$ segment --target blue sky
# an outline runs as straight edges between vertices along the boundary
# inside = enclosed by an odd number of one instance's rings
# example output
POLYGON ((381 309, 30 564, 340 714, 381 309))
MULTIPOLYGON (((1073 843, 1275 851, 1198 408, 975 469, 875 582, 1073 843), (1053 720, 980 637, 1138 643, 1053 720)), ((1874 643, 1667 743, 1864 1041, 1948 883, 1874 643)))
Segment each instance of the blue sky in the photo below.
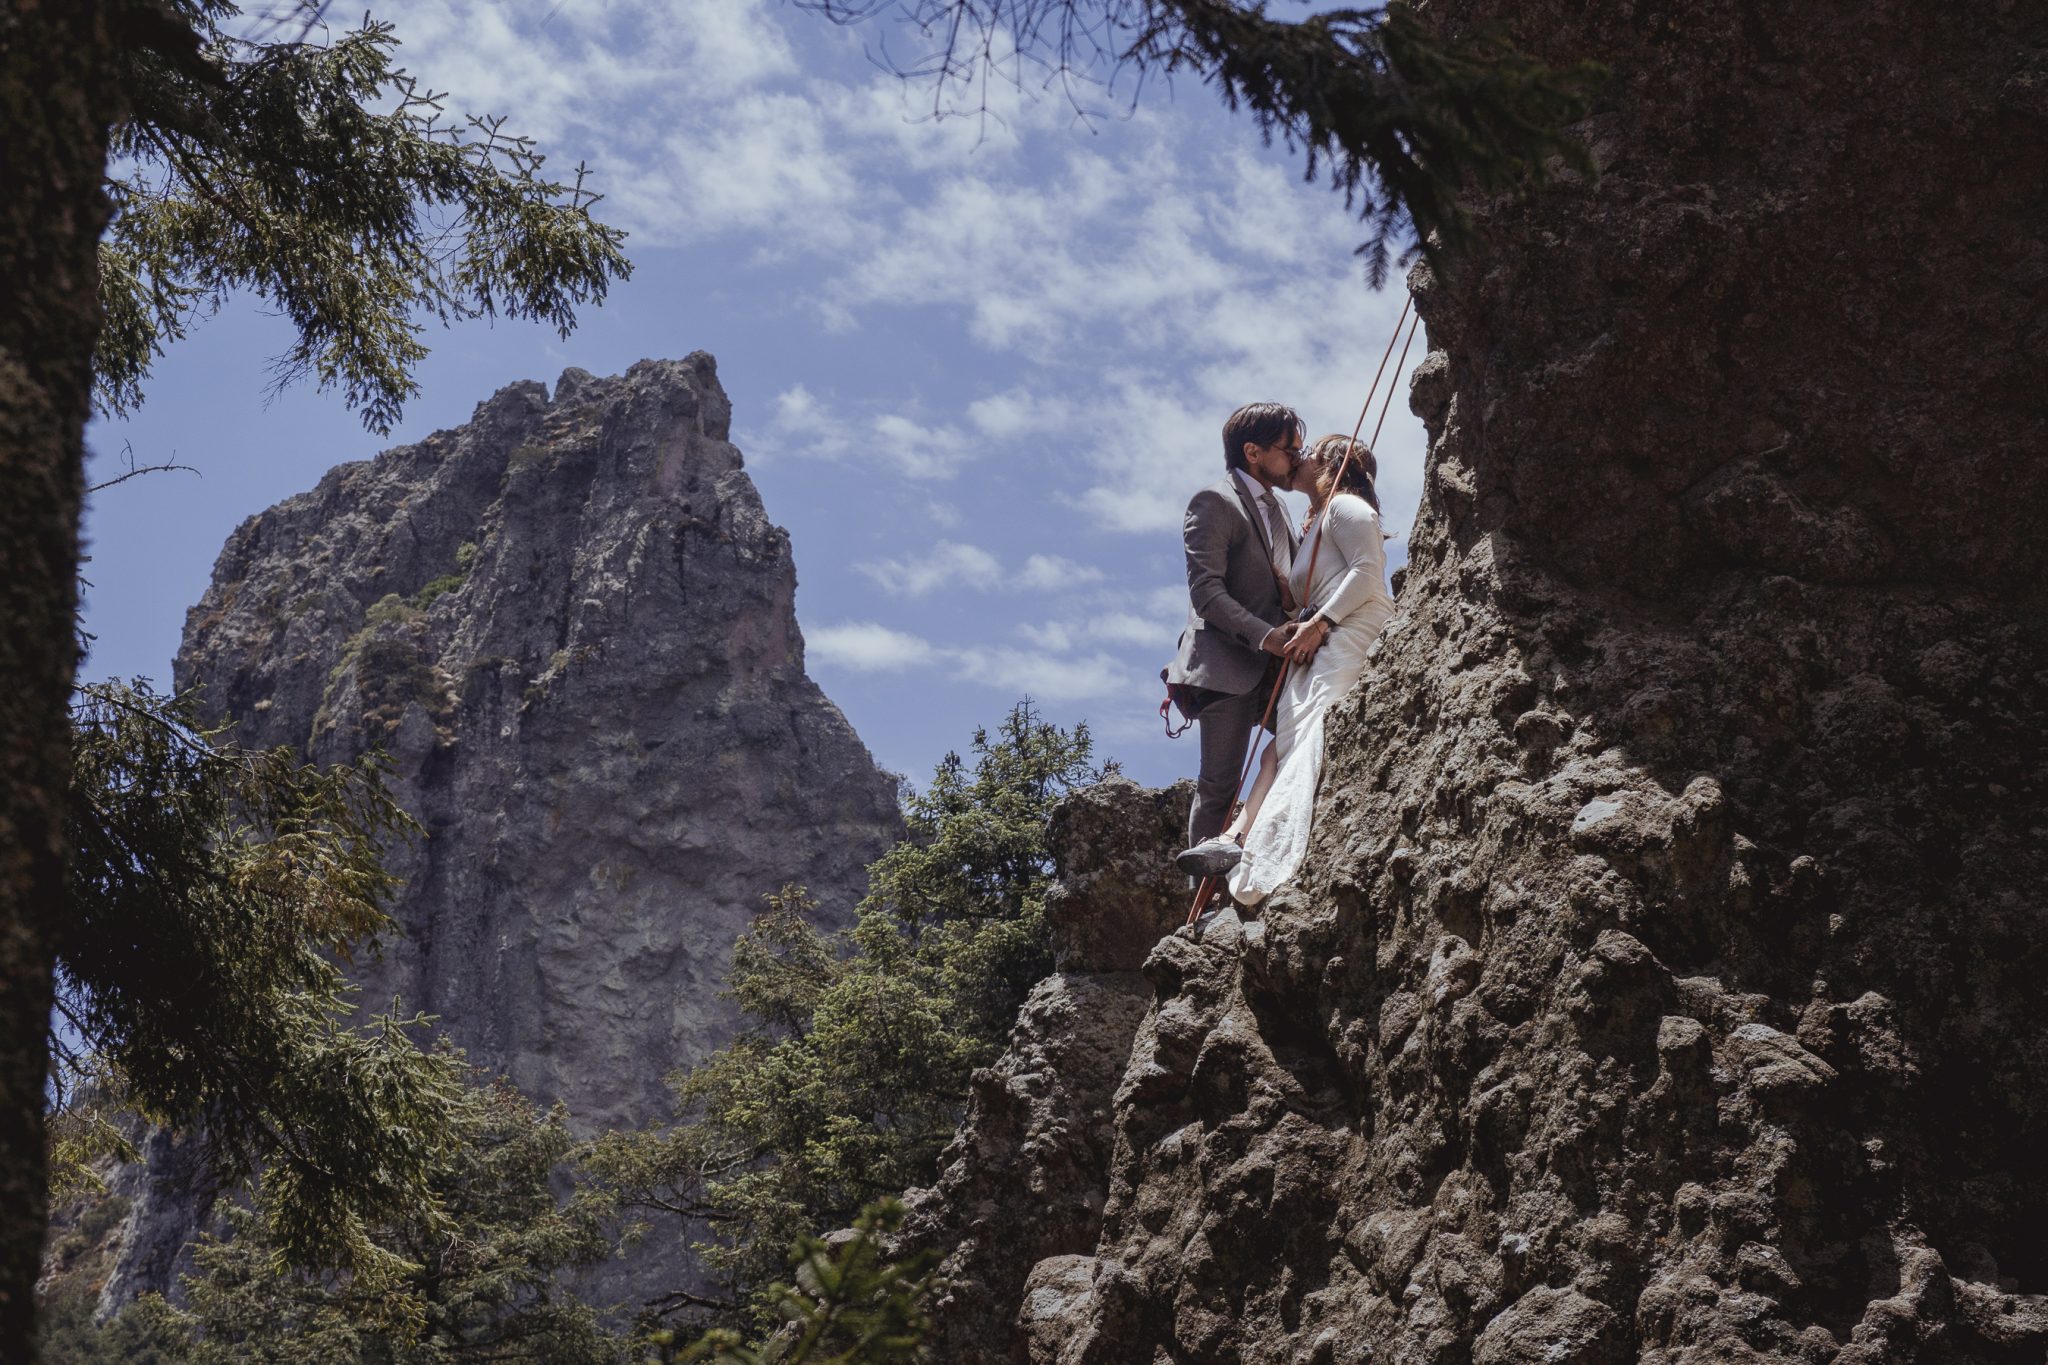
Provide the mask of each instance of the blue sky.
MULTIPOLYGON (((543 327, 469 324, 431 334, 421 396, 389 439, 368 435, 336 396, 301 387, 270 397, 266 362, 289 344, 284 324, 249 302, 230 307, 159 361, 138 415, 93 426, 91 478, 107 479, 129 458, 195 465, 199 474, 155 474, 102 492, 88 509, 87 626, 98 638, 86 674, 167 677, 187 607, 199 598, 224 537, 244 518, 314 483, 329 466, 460 423, 491 391, 522 378, 552 382, 566 365, 613 374, 640 358, 712 351, 734 406, 734 434, 773 518, 792 532, 810 670, 886 766, 923 782, 938 759, 1027 693, 1055 720, 1089 720, 1102 753, 1151 783, 1193 772, 1193 742, 1159 735, 1157 678, 1186 610, 1177 528, 1186 496, 1218 473, 1220 421, 1237 403, 1270 398, 1296 405, 1314 433, 1349 429, 1401 302, 1399 286, 1374 294, 1351 252, 1363 233, 1338 196, 1300 181, 1300 164, 1191 80, 1151 87, 1134 113, 1111 99, 1085 124, 1061 95, 994 90, 995 118, 931 120, 932 90, 903 83, 871 60, 878 43, 908 53, 908 38, 875 25, 845 29, 786 4, 738 0, 419 0, 396 14, 405 65, 468 111, 508 113, 564 167, 587 160, 610 219, 628 229, 635 274, 565 342, 543 327)), ((1388 525, 1406 531, 1418 495, 1423 434, 1405 408, 1403 383, 1379 446, 1388 525)))

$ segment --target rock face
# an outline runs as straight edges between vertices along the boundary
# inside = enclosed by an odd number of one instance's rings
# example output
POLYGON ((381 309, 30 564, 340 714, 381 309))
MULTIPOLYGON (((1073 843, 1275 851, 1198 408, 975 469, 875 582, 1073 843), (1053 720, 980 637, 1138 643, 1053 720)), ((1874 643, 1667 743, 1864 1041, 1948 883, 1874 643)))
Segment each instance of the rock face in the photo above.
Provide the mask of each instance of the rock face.
POLYGON ((2039 1362, 2048 1351, 2048 895, 2048 593, 2048 388, 2048 10, 1987 2, 1933 23, 1922 6, 1579 5, 1438 0, 1426 11, 1446 27, 1501 21, 1548 59, 1598 58, 1612 74, 1586 130, 1602 179, 1482 208, 1483 246, 1444 275, 1416 277, 1431 348, 1411 395, 1431 434, 1426 491, 1398 613, 1358 689, 1335 711, 1317 831, 1305 874, 1246 925, 1230 914, 1163 942, 1144 969, 1156 992, 1113 1100, 1114 1143, 1097 1245, 1047 1256, 980 1328, 1041 1365, 1832 1361, 2039 1362))
POLYGON ((1069 796, 1054 810, 1046 840, 1059 874, 1046 903, 1054 938, 1055 973, 1036 986, 1023 1007, 1006 1055, 974 1076, 967 1117, 941 1160, 942 1174, 933 1188, 911 1192, 899 1250, 941 1250, 945 1285, 928 1351, 932 1359, 949 1362, 999 1362, 1025 1358, 1011 1327, 1027 1276, 1039 1262, 1090 1251, 1100 1234, 1112 1146, 1111 1101, 1153 993, 1138 971, 1150 951, 1183 918, 1184 879, 1173 873, 1169 859, 1183 843, 1192 782, 1159 792, 1113 777, 1069 796))
POLYGON ((469 425, 328 473, 318 487, 244 523, 226 543, 207 594, 189 616, 176 682, 206 687, 206 708, 249 744, 291 744, 319 762, 354 758, 379 745, 391 754, 398 793, 426 833, 394 858, 407 883, 392 910, 404 933, 364 972, 365 1004, 429 1011, 470 1055, 537 1097, 563 1099, 585 1128, 636 1124, 666 1113, 662 1076, 730 1036, 734 1008, 718 996, 732 943, 766 893, 794 880, 845 915, 865 888, 864 866, 902 835, 896 787, 805 672, 787 535, 769 521, 728 435, 730 410, 708 354, 641 364, 617 379, 565 371, 551 400, 539 383, 512 384, 481 405, 469 425))

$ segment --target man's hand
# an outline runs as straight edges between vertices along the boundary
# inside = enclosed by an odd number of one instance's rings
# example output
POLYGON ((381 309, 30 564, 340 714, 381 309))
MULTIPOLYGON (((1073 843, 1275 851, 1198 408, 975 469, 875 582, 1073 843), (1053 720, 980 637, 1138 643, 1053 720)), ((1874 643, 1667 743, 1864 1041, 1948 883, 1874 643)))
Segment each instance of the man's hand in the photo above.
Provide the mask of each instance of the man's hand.
POLYGON ((1309 663, 1329 637, 1331 625, 1327 618, 1320 617, 1295 627, 1282 655, 1291 663, 1299 665, 1309 663))
POLYGON ((1260 644, 1264 651, 1283 658, 1289 657, 1288 651, 1299 627, 1298 623, 1289 622, 1270 629, 1260 644))

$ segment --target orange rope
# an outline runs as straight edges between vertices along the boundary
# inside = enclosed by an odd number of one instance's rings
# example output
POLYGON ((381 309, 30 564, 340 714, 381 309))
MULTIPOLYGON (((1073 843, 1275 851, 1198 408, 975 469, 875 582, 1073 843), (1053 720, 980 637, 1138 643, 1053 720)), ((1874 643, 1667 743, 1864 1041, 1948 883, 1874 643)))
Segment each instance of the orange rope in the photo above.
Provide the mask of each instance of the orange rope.
MULTIPOLYGON (((1401 335, 1402 322, 1409 321, 1408 331, 1393 373, 1397 381, 1420 320, 1418 315, 1411 321, 1408 317, 1413 300, 1410 294, 1404 302, 1346 448, 1333 487, 1340 487, 1358 445, 1358 435, 1376 397, 1397 337, 1401 335)), ((1285 685, 1292 662, 1284 659, 1260 721, 1253 731, 1246 759, 1235 788, 1241 801, 1245 782, 1261 755, 1260 733, 1266 729, 1285 685)), ((1200 881, 1186 923, 1193 925, 1215 894, 1218 879, 1210 875, 1200 881)), ((1314 568, 1321 544, 1323 526, 1320 520, 1316 525, 1311 543, 1307 582, 1312 585, 1314 568)), ((1376 445, 1390 408, 1395 382, 1389 382, 1371 444, 1376 445)), ((1278 743, 1276 732, 1270 742, 1278 743)))
MULTIPOLYGON (((1387 416, 1393 394, 1393 388, 1390 383, 1380 416, 1375 427, 1374 435, 1368 446, 1375 446, 1387 416)), ((1403 366, 1419 322, 1419 316, 1410 323, 1407 339, 1404 342, 1400 359, 1396 365, 1396 376, 1403 366)), ((1346 463, 1356 445, 1356 431, 1355 429, 1352 448, 1347 450, 1346 463)), ((1340 467, 1340 476, 1344 470, 1340 467)))
MULTIPOLYGON (((1402 313, 1397 319, 1379 370, 1376 374, 1333 482, 1333 490, 1341 487, 1349 466, 1358 448, 1358 435, 1378 389, 1381 376, 1386 370, 1387 356, 1392 353, 1394 338, 1400 334, 1402 321, 1406 320, 1412 295, 1404 303, 1402 313)), ((1324 519, 1317 521, 1311 544, 1307 581, 1312 587, 1314 569, 1322 538, 1324 519)), ((1390 407, 1396 384, 1390 380, 1371 444, 1376 445, 1390 407)), ((1407 340, 1403 345, 1400 360, 1396 362, 1394 376, 1397 381, 1419 321, 1419 315, 1409 322, 1407 340)))

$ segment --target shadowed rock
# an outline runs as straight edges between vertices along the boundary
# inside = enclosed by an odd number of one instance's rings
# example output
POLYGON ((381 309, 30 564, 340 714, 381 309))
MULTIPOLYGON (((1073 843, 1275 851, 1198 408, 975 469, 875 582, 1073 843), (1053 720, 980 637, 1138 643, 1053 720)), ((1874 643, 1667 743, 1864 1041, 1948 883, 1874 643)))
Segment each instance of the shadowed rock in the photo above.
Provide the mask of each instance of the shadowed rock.
POLYGON ((1186 782, 1164 789, 1147 789, 1119 776, 1073 793, 1056 807, 1048 823, 1047 844, 1059 873, 1045 900, 1057 969, 1063 972, 1137 972, 1160 939, 1182 924, 1190 897, 1186 877, 1175 869, 1170 858, 1180 850, 1171 831, 1175 820, 1184 825, 1192 787, 1186 782))
POLYGON ((1113 1155, 1097 1245, 1058 1248, 1027 1275, 1008 1349, 1037 1365, 1604 1362, 2038 1362, 2048 1350, 2048 1067, 2048 633, 2044 366, 2048 366, 2046 10, 1985 2, 1932 22, 1921 5, 1611 6, 1435 0, 1424 13, 1449 29, 1502 21, 1543 58, 1601 60, 1612 72, 1584 129, 1602 179, 1478 205, 1480 244, 1447 272, 1414 278, 1431 348, 1411 391, 1432 443, 1400 608, 1354 694, 1334 708, 1316 830, 1302 877, 1243 925, 1228 914, 1162 941, 1144 968, 1155 992, 1113 1100, 1113 1155))
POLYGON ((898 1244, 904 1250, 931 1248, 947 1253, 941 1271, 947 1281, 929 1351, 935 1360, 970 1362, 1022 1361, 1024 1347, 1014 1328, 1027 1273, 1043 1259, 1092 1249, 1099 1234, 1113 1143, 1111 1100, 1152 992, 1137 970, 1152 947, 1185 915, 1186 880, 1170 863, 1182 844, 1192 783, 1154 791, 1117 776, 1072 794, 1055 807, 1047 837, 1058 873, 1047 900, 1058 970, 1030 992, 1004 1056, 975 1074, 966 1118, 941 1160, 941 1175, 933 1188, 908 1193, 910 1213, 898 1244))

